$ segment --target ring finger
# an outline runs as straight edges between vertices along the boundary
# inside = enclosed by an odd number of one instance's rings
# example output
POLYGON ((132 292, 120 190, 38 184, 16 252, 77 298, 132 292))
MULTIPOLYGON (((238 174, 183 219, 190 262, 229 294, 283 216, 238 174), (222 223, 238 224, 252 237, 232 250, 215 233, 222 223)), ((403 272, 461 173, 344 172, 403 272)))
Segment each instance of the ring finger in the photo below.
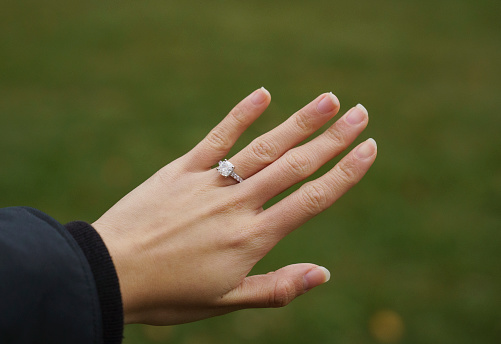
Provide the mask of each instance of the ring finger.
POLYGON ((286 152, 307 138, 332 118, 338 111, 340 106, 337 97, 330 93, 324 93, 290 117, 282 124, 265 134, 259 137, 254 140, 242 150, 229 160, 236 166, 236 171, 241 177, 245 179, 253 175, 278 159, 286 152))

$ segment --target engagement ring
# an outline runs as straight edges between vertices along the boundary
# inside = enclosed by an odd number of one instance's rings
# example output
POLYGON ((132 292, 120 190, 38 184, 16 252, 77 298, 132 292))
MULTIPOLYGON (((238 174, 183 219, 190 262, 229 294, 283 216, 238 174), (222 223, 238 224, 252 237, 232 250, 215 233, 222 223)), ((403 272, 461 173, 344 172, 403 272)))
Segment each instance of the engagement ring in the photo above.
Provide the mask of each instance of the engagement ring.
POLYGON ((219 161, 219 165, 217 169, 220 174, 225 177, 225 178, 229 176, 233 178, 240 183, 244 180, 238 175, 234 172, 234 170, 235 166, 227 160, 226 159, 223 161, 219 161))

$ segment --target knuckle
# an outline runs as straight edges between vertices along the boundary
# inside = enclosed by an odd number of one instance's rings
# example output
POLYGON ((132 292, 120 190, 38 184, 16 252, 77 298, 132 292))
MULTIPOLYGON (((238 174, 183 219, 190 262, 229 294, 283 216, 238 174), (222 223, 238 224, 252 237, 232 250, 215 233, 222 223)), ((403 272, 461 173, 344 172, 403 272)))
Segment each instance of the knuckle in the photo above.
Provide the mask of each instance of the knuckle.
POLYGON ((286 279, 278 279, 276 282, 269 299, 269 306, 276 308, 283 307, 287 305, 295 298, 296 294, 296 288, 295 284, 291 281, 286 279))
POLYGON ((302 109, 302 110, 298 111, 294 117, 293 117, 295 121, 296 126, 304 133, 310 133, 313 129, 313 125, 311 121, 311 118, 306 111, 302 109))
POLYGON ((237 106, 230 111, 230 116, 240 125, 247 123, 247 119, 246 112, 239 106, 237 106))
POLYGON ((329 206, 329 198, 327 193, 326 188, 321 185, 314 183, 310 183, 302 186, 302 193, 303 201, 306 207, 306 210, 313 215, 317 214, 325 209, 329 206))
POLYGON ((340 163, 336 167, 336 172, 337 178, 341 184, 347 185, 351 185, 355 183, 356 181, 358 172, 356 167, 352 165, 340 163))
POLYGON ((181 175, 185 176, 190 173, 190 172, 184 161, 184 156, 176 160, 181 164, 169 164, 161 168, 154 173, 151 179, 151 181, 160 183, 167 186, 171 187, 172 183, 176 183, 181 175))
POLYGON ((174 179, 174 175, 172 174, 170 170, 169 170, 165 167, 163 167, 163 168, 157 171, 153 176, 154 180, 158 180, 162 185, 170 185, 170 183, 172 183, 174 179))
POLYGON ((311 169, 312 164, 309 158, 305 155, 292 150, 285 156, 285 162, 289 170, 295 175, 299 177, 306 177, 311 169))
POLYGON ((243 231, 232 231, 230 235, 226 238, 226 246, 232 249, 236 249, 238 250, 248 245, 250 240, 249 234, 243 231))
POLYGON ((239 194, 231 197, 229 199, 226 203, 225 206, 233 211, 241 211, 242 209, 246 209, 247 204, 247 200, 245 196, 239 194))
POLYGON ((244 195, 232 195, 230 196, 221 196, 218 202, 211 203, 209 209, 209 216, 218 216, 222 214, 238 213, 246 210, 248 206, 248 203, 244 195))
POLYGON ((226 243, 226 248, 238 250, 242 250, 243 249, 248 252, 256 252, 261 255, 264 247, 268 247, 267 242, 269 240, 267 235, 264 233, 254 229, 246 226, 238 230, 233 230, 231 234, 228 237, 226 243))
POLYGON ((206 140, 212 148, 216 149, 220 149, 222 150, 231 148, 231 143, 229 139, 227 134, 222 128, 218 127, 216 127, 207 135, 206 140))
POLYGON ((334 125, 326 130, 325 132, 328 137, 331 141, 335 142, 336 145, 340 146, 344 146, 346 142, 346 136, 344 131, 340 129, 337 125, 334 125))
POLYGON ((257 139, 252 143, 251 148, 253 155, 257 157, 260 160, 268 164, 276 160, 278 154, 278 150, 275 144, 273 144, 267 140, 263 139, 257 139))

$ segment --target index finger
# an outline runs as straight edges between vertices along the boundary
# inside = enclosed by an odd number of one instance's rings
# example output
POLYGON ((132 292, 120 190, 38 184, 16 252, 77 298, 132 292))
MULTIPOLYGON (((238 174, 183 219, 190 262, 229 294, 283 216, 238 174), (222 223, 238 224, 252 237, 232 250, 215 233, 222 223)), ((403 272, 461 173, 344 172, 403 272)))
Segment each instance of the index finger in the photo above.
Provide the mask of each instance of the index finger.
POLYGON ((274 229, 274 233, 269 233, 270 235, 275 236, 277 241, 312 218, 328 208, 338 199, 352 187, 359 182, 369 169, 373 163, 377 155, 377 147, 376 142, 372 139, 368 139, 355 148, 328 172, 317 179, 304 184, 299 189, 276 204, 260 213, 258 221, 266 224, 266 227, 274 229))

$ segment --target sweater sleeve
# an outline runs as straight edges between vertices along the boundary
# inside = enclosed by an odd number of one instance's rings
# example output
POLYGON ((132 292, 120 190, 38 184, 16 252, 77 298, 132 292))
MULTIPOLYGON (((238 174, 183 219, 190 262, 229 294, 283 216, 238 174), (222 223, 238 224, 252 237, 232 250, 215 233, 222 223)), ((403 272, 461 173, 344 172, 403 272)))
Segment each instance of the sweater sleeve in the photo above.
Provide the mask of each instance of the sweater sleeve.
POLYGON ((74 221, 65 225, 66 228, 77 242, 85 255, 92 271, 98 295, 102 318, 103 336, 103 344, 110 344, 121 343, 123 334, 123 309, 118 277, 111 257, 103 241, 97 231, 88 223, 81 221, 74 221))
POLYGON ((15 207, 0 209, 0 293, 2 300, 0 304, 0 343, 74 343, 78 344, 99 343, 121 343, 123 326, 120 291, 113 264, 107 250, 97 232, 89 225, 82 229, 70 224, 68 229, 44 213, 31 208, 15 207), (109 312, 111 302, 111 308, 116 311, 109 312))

